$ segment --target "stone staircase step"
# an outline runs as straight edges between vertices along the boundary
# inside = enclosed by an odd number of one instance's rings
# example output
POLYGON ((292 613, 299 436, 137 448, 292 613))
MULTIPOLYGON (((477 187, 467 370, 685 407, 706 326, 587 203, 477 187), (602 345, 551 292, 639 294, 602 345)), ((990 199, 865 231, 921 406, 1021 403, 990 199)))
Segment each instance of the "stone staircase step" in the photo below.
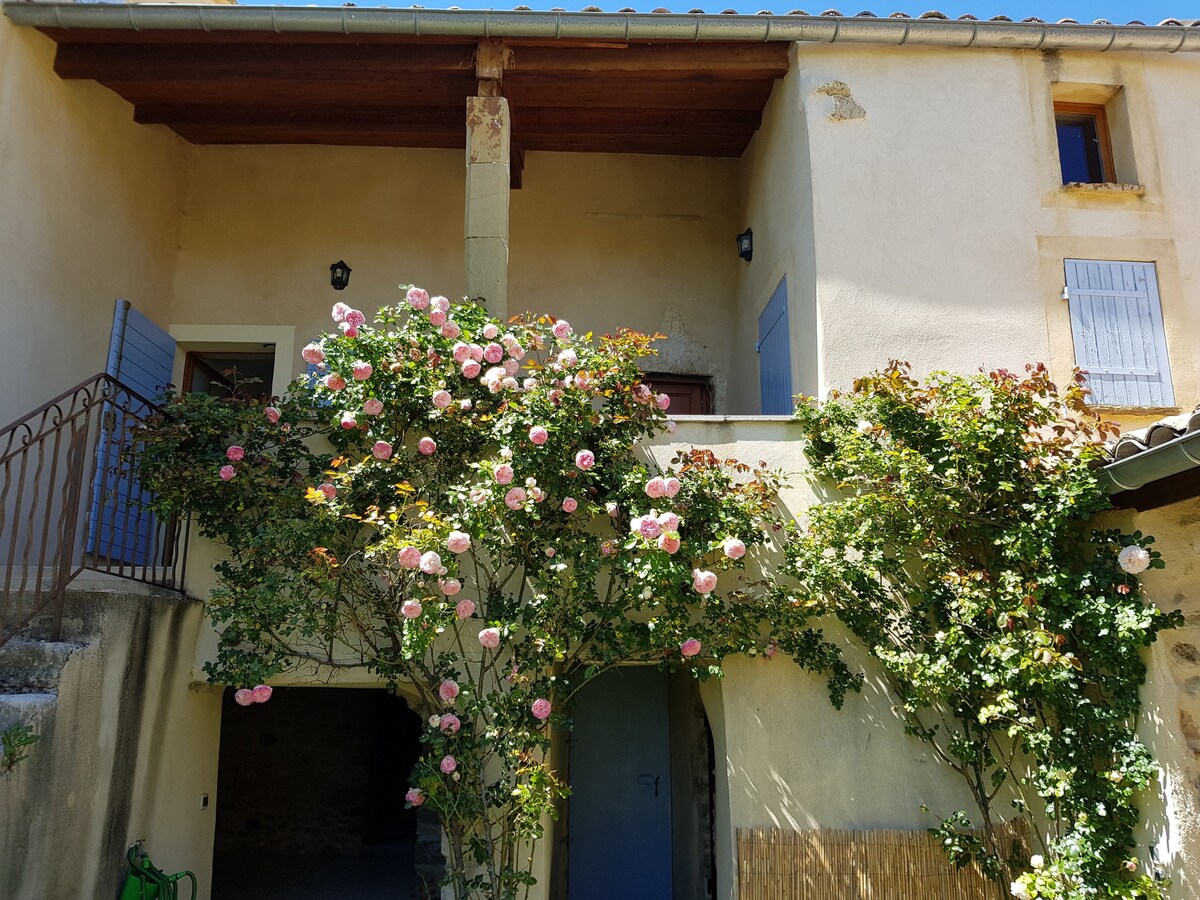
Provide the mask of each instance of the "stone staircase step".
POLYGON ((72 654, 86 646, 82 642, 33 640, 22 637, 8 641, 0 650, 0 691, 16 691, 21 692, 37 689, 51 689, 57 686, 63 669, 72 654))
POLYGON ((34 717, 51 708, 57 699, 57 694, 48 692, 32 692, 28 693, 0 693, 0 731, 19 724, 29 724, 34 717))

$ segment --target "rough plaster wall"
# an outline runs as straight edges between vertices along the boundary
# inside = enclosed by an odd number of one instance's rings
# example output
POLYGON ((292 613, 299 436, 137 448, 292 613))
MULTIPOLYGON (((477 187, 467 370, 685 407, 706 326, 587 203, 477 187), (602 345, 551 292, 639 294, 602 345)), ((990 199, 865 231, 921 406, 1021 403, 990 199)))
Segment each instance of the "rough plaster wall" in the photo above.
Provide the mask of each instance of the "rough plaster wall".
POLYGON ((43 900, 47 897, 84 900, 117 896, 128 844, 143 837, 156 864, 169 871, 192 868, 202 880, 201 898, 207 898, 213 810, 199 810, 200 791, 215 792, 215 722, 208 715, 212 693, 190 689, 190 647, 194 644, 202 613, 199 603, 90 592, 72 596, 67 620, 80 624, 69 637, 88 641, 88 646, 71 657, 63 671, 56 704, 37 724, 42 739, 12 776, 0 783, 0 847, 5 848, 0 874, 0 895, 8 900, 43 900))
POLYGON ((0 397, 0 422, 4 424, 104 368, 115 300, 127 299, 161 325, 168 321, 178 218, 182 195, 182 141, 164 128, 134 125, 131 106, 106 89, 89 82, 65 82, 52 72, 55 43, 31 28, 18 28, 0 15, 0 308, 5 313, 0 345, 5 390, 0 397))
POLYGON ((751 361, 748 353, 734 342, 736 268, 740 263, 735 252, 737 163, 732 160, 683 157, 537 152, 526 155, 523 187, 511 194, 509 312, 546 312, 568 319, 577 331, 611 332, 622 326, 669 335, 658 356, 643 360, 645 370, 711 376, 716 412, 746 412, 726 405, 725 384, 751 361))
MULTIPOLYGON (((818 391, 820 339, 816 298, 817 271, 816 267, 813 198, 814 172, 804 108, 807 101, 801 92, 801 77, 794 60, 792 71, 774 85, 759 129, 739 162, 739 231, 748 226, 754 231, 754 258, 748 263, 739 261, 737 288, 737 319, 735 339, 740 357, 749 363, 734 370, 730 390, 730 412, 755 415, 761 411, 757 358, 754 353, 759 316, 782 278, 787 277, 792 357, 792 388, 795 393, 814 394, 818 391)), ((807 53, 806 47, 791 53, 807 53)))
POLYGON ((1146 652, 1147 680, 1142 692, 1143 714, 1138 733, 1161 765, 1161 778, 1141 802, 1143 818, 1139 840, 1139 855, 1148 866, 1152 864, 1148 847, 1153 847, 1173 885, 1169 896, 1180 899, 1200 896, 1200 687, 1200 561, 1200 501, 1190 500, 1142 513, 1128 512, 1108 514, 1112 525, 1153 535, 1166 563, 1166 569, 1148 571, 1143 578, 1147 597, 1163 610, 1181 609, 1187 619, 1183 628, 1162 633, 1157 643, 1146 652))

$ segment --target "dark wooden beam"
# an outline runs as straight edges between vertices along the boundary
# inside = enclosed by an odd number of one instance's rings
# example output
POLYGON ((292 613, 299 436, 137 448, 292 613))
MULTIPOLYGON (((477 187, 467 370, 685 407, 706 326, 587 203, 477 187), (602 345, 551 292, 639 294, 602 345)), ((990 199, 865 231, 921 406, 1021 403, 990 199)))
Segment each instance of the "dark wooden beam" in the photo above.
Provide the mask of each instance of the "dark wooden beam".
POLYGON ((462 149, 464 142, 462 130, 449 132, 378 128, 358 128, 333 125, 320 131, 309 128, 298 128, 282 124, 235 127, 192 125, 173 129, 182 137, 194 144, 315 144, 446 149, 462 149))
POLYGON ((223 125, 233 128, 288 125, 297 128, 306 127, 316 131, 337 127, 451 131, 463 131, 463 109, 449 106, 265 106, 261 105, 177 104, 143 104, 135 107, 134 121, 143 124, 163 124, 175 127, 199 126, 213 129, 223 125))
POLYGON ((602 49, 577 48, 570 46, 548 46, 514 47, 511 69, 514 74, 560 75, 566 74, 617 75, 703 77, 730 79, 772 79, 782 77, 788 70, 788 45, 783 43, 739 44, 713 43, 692 43, 688 44, 634 44, 602 49))
POLYGON ((302 109, 310 106, 325 108, 356 105, 375 106, 455 106, 461 112, 464 99, 474 91, 476 84, 472 73, 468 72, 424 81, 413 79, 390 81, 374 80, 334 81, 318 79, 289 82, 273 79, 264 79, 157 81, 152 79, 133 81, 100 80, 103 84, 136 105, 202 104, 256 105, 302 109))

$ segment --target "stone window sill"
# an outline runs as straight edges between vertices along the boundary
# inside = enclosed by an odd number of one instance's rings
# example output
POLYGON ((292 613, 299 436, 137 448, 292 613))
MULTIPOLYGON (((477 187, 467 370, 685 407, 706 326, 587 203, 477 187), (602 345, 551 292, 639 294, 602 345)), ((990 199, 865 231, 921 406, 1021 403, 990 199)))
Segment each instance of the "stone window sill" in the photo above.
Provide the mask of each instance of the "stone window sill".
POLYGON ((1145 186, 1138 184, 1110 183, 1091 183, 1071 182, 1063 185, 1062 190, 1069 194, 1091 196, 1120 197, 1139 197, 1145 195, 1145 186))

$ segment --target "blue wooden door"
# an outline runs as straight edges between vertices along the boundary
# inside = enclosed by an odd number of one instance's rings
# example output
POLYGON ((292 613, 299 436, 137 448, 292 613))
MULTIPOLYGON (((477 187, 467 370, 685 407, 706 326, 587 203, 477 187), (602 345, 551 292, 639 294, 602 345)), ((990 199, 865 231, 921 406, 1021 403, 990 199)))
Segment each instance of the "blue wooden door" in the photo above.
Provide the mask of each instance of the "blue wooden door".
MULTIPOLYGON (((125 450, 130 446, 134 429, 149 410, 147 404, 123 392, 105 411, 97 456, 97 472, 89 525, 88 553, 112 562, 140 566, 155 565, 162 548, 155 546, 156 518, 146 507, 150 497, 141 487, 133 460, 125 450)), ((117 301, 105 372, 135 394, 149 401, 156 400, 171 380, 175 353, 175 340, 126 301, 117 301)))
POLYGON ((572 712, 574 727, 571 735, 569 839, 569 900, 672 900, 672 836, 668 685, 666 673, 651 667, 630 667, 607 671, 581 690, 572 712))
POLYGON ((783 278, 759 318, 758 340, 755 347, 759 357, 761 414, 791 414, 793 406, 788 318, 787 283, 783 278))

